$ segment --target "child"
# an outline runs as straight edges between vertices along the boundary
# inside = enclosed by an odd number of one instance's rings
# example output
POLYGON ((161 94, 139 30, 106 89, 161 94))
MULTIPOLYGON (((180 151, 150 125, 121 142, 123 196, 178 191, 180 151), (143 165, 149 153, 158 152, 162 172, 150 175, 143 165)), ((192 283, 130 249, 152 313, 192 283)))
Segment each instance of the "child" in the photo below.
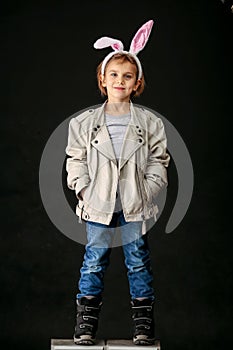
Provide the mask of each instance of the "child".
POLYGON ((156 215, 157 209, 154 199, 163 186, 167 184, 166 168, 169 163, 169 156, 166 150, 166 137, 163 124, 160 118, 147 110, 134 106, 131 100, 133 96, 139 96, 144 88, 144 78, 141 64, 136 54, 142 50, 148 40, 153 24, 152 19, 141 27, 133 38, 129 52, 123 50, 123 44, 118 40, 106 37, 97 40, 94 46, 96 48, 112 47, 114 51, 107 55, 97 69, 98 86, 102 94, 108 97, 106 101, 101 107, 84 112, 80 115, 71 119, 69 127, 68 144, 66 150, 68 156, 66 169, 68 174, 67 179, 68 187, 75 191, 78 201, 76 212, 80 219, 86 221, 87 241, 83 263, 80 271, 79 290, 77 297, 77 317, 74 338, 76 344, 91 345, 95 343, 95 338, 102 301, 104 271, 108 266, 112 243, 116 226, 120 227, 122 243, 129 284, 132 308, 133 328, 133 342, 137 345, 149 345, 154 343, 154 321, 153 317, 154 291, 152 284, 153 280, 146 234, 145 229, 145 221, 156 215))

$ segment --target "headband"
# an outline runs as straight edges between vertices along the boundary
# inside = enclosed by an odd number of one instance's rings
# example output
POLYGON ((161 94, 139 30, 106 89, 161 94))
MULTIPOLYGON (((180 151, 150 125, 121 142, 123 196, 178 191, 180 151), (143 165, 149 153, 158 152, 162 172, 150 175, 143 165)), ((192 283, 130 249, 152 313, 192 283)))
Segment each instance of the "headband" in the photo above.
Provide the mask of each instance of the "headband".
POLYGON ((113 56, 118 53, 129 54, 134 58, 138 67, 138 79, 141 79, 142 75, 142 67, 137 55, 145 46, 149 38, 150 34, 154 21, 150 20, 143 25, 142 25, 133 38, 131 42, 129 51, 125 51, 124 48, 123 43, 119 40, 108 37, 102 37, 94 43, 94 49, 100 49, 105 48, 111 46, 114 51, 109 53, 103 60, 101 70, 101 74, 104 75, 106 65, 111 58, 113 56))

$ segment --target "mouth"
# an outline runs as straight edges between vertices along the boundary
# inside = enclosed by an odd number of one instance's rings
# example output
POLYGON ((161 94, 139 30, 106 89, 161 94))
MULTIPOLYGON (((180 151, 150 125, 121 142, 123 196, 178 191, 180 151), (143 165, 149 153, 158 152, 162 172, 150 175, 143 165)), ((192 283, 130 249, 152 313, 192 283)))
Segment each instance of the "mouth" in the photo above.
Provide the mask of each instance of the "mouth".
POLYGON ((126 88, 120 87, 114 87, 114 89, 119 90, 121 91, 125 89, 126 88))

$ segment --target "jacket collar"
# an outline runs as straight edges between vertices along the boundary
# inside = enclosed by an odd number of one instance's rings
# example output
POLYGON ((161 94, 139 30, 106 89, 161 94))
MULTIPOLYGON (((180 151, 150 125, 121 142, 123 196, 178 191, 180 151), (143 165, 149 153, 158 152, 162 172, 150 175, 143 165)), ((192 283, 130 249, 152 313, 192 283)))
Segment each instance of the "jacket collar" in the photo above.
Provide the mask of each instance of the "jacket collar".
MULTIPOLYGON (((119 169, 121 169, 131 156, 145 143, 144 136, 144 131, 139 119, 138 112, 134 107, 132 102, 130 102, 130 110, 131 118, 127 128, 125 134, 121 150, 121 155, 119 161, 119 169)), ((105 109, 106 101, 99 109, 96 118, 96 129, 97 131, 94 138, 91 143, 93 147, 94 147, 105 156, 117 165, 114 151, 107 127, 105 123, 105 109)))

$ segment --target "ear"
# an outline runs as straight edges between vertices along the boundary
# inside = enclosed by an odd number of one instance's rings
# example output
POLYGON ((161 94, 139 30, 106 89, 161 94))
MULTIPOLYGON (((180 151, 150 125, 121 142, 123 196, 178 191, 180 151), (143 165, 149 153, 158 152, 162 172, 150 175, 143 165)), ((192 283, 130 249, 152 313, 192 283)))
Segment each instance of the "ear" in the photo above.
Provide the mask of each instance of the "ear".
POLYGON ((139 52, 143 49, 147 42, 149 38, 152 27, 154 22, 152 21, 154 20, 150 20, 144 24, 137 32, 134 37, 131 43, 129 52, 136 55, 139 52))
POLYGON ((141 79, 138 79, 135 84, 134 89, 133 87, 133 91, 137 91, 138 88, 141 84, 141 79))
POLYGON ((101 74, 101 80, 100 78, 102 86, 105 87, 106 87, 106 84, 104 75, 101 74))

